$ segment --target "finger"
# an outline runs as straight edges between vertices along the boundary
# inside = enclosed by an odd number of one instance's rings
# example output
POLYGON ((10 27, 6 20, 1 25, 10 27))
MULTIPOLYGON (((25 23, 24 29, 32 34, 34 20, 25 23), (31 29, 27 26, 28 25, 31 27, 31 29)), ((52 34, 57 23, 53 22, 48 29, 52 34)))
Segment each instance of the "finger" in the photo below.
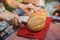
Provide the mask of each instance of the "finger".
POLYGON ((26 10, 25 9, 25 13, 29 16, 30 15, 30 11, 26 10))
POLYGON ((33 10, 37 13, 41 13, 37 10, 33 10))
POLYGON ((34 12, 34 10, 30 10, 30 14, 31 16, 34 12))
POLYGON ((12 26, 13 24, 13 19, 10 20, 11 24, 12 26))
POLYGON ((13 21, 12 18, 9 22, 8 20, 9 24, 13 25, 13 21))
POLYGON ((36 9, 34 9, 35 12, 40 14, 41 13, 43 12, 42 8, 36 7, 36 9))
POLYGON ((18 19, 18 25, 21 29, 22 24, 22 20, 20 19, 18 19))
POLYGON ((12 22, 13 20, 12 25, 15 26, 15 19, 13 17, 12 22))
POLYGON ((15 26, 15 20, 14 17, 11 21, 11 25, 15 26))
POLYGON ((34 14, 34 10, 30 9, 31 10, 28 9, 24 11, 27 12, 25 13, 29 15, 30 16, 33 12, 34 14))
POLYGON ((14 25, 17 26, 18 26, 18 22, 17 18, 14 18, 14 25))

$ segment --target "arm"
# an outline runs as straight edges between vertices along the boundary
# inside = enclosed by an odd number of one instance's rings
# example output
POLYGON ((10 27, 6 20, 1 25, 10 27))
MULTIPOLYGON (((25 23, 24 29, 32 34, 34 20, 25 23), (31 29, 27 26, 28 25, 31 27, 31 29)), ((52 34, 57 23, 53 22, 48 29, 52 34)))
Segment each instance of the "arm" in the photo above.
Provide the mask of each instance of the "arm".
MULTIPOLYGON (((32 6, 32 3, 25 5, 26 4, 22 4, 15 0, 6 0, 7 3, 10 7, 15 8, 19 8, 23 10, 29 15, 30 13, 30 11, 26 11, 30 9, 31 9, 35 11, 38 10, 39 10, 39 8, 34 6, 33 4, 32 6), (29 13, 28 14, 28 12, 29 12, 29 13)), ((30 0, 28 0, 28 1, 29 1, 30 0)), ((32 1, 33 0, 31 0, 31 1, 32 1)))
POLYGON ((6 11, 0 14, 0 20, 4 20, 8 22, 10 24, 14 26, 18 26, 18 27, 22 26, 22 21, 19 17, 19 16, 8 11, 6 11))
POLYGON ((0 19, 7 20, 11 18, 12 17, 13 18, 14 17, 18 18, 18 15, 12 13, 6 10, 4 11, 6 12, 2 12, 0 15, 0 19))
POLYGON ((10 7, 15 8, 23 8, 21 7, 25 5, 18 2, 15 0, 6 0, 7 3, 10 7))
POLYGON ((27 4, 27 5, 19 3, 18 1, 14 0, 6 0, 7 3, 10 7, 15 8, 20 8, 24 10, 27 8, 29 8, 33 9, 35 7, 31 4, 27 4))

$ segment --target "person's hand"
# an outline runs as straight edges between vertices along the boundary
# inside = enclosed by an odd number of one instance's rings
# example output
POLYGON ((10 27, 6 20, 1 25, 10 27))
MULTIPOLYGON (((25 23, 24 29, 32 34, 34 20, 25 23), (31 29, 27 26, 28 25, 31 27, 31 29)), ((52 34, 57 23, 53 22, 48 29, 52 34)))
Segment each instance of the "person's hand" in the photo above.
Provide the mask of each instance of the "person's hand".
POLYGON ((14 26, 21 27, 22 25, 22 20, 20 18, 14 17, 13 18, 13 19, 7 21, 9 24, 14 26))
POLYGON ((36 7, 31 4, 28 4, 26 8, 25 6, 26 10, 25 8, 24 11, 27 12, 25 13, 29 15, 33 13, 34 12, 39 13, 43 11, 43 9, 39 7, 36 7))
POLYGON ((9 13, 4 13, 0 14, 0 19, 6 20, 8 23, 14 26, 21 26, 22 25, 22 21, 19 17, 18 15, 9 13))
POLYGON ((15 14, 11 14, 11 18, 13 19, 7 20, 8 23, 14 26, 20 26, 18 27, 22 26, 22 21, 19 17, 19 16, 15 14))
POLYGON ((25 10, 25 12, 28 16, 34 12, 40 13, 40 11, 41 13, 43 9, 39 7, 37 7, 31 4, 26 4, 24 5, 20 5, 19 8, 21 8, 24 12, 25 10))

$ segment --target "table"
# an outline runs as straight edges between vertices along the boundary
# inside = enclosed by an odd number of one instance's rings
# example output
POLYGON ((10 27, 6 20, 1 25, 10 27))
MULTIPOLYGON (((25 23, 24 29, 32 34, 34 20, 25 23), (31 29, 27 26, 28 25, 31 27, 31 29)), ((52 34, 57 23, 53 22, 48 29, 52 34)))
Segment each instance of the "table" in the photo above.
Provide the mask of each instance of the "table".
MULTIPOLYGON (((44 40, 60 40, 60 23, 56 22, 55 23, 51 23, 50 26, 50 27, 46 35, 44 40)), ((17 30, 16 32, 11 35, 11 36, 6 39, 7 40, 39 40, 37 39, 32 39, 21 37, 20 37, 15 34, 17 34, 17 30)))

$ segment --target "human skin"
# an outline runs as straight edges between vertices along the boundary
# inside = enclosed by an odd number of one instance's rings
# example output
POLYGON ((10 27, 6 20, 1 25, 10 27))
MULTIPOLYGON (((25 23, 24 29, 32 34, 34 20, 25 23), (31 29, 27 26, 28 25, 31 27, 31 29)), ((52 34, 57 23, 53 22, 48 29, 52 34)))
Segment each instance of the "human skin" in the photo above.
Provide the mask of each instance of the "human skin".
MULTIPOLYGON (((8 4, 10 6, 14 8, 15 8, 19 7, 19 4, 21 8, 21 6, 25 5, 18 2, 15 0, 6 0, 6 1, 8 4)), ((25 3, 30 3, 36 5, 37 5, 39 4, 39 0, 23 0, 24 2, 25 3)))
MULTIPOLYGON (((15 0, 6 0, 7 3, 11 7, 16 9, 16 8, 20 8, 25 11, 27 14, 30 15, 30 13, 33 13, 34 11, 37 11, 37 10, 40 11, 40 9, 39 8, 32 5, 32 3, 30 3, 26 5, 24 4, 19 3, 18 1, 15 0), (28 9, 30 8, 30 9, 32 9, 32 12, 29 11, 28 9), (27 9, 27 10, 26 9, 27 9)), ((13 19, 12 23, 13 22, 13 25, 14 25, 14 22, 13 21, 16 21, 16 19, 19 18, 17 16, 14 15, 14 16, 11 16, 12 15, 11 12, 9 12, 10 14, 8 14, 8 12, 3 12, 7 14, 2 14, 0 15, 0 18, 4 19, 5 17, 8 17, 6 15, 9 15, 9 16, 16 18, 15 20, 13 19)), ((18 25, 18 20, 16 24, 18 25)), ((31 1, 32 2, 32 0, 31 1)))
POLYGON ((58 18, 59 14, 60 13, 55 13, 55 17, 56 15, 58 18))
MULTIPOLYGON (((37 0, 27 0, 29 1, 25 0, 24 1, 25 3, 29 3, 28 4, 24 4, 17 2, 19 1, 13 0, 6 0, 7 4, 11 7, 16 9, 17 8, 21 9, 25 11, 27 13, 26 9, 29 9, 27 8, 34 10, 34 11, 39 10, 39 8, 31 4, 39 3, 38 2, 40 1, 37 2, 37 0)), ((29 12, 29 11, 28 10, 28 12, 29 12)))
POLYGON ((20 25, 21 26, 22 21, 23 20, 19 19, 19 16, 10 12, 6 10, 4 11, 6 12, 2 12, 0 15, 0 20, 6 20, 10 25, 19 26, 20 25), (20 20, 20 21, 19 22, 19 20, 20 20))
POLYGON ((35 6, 39 6, 39 0, 24 0, 24 3, 31 3, 35 5, 35 6))

